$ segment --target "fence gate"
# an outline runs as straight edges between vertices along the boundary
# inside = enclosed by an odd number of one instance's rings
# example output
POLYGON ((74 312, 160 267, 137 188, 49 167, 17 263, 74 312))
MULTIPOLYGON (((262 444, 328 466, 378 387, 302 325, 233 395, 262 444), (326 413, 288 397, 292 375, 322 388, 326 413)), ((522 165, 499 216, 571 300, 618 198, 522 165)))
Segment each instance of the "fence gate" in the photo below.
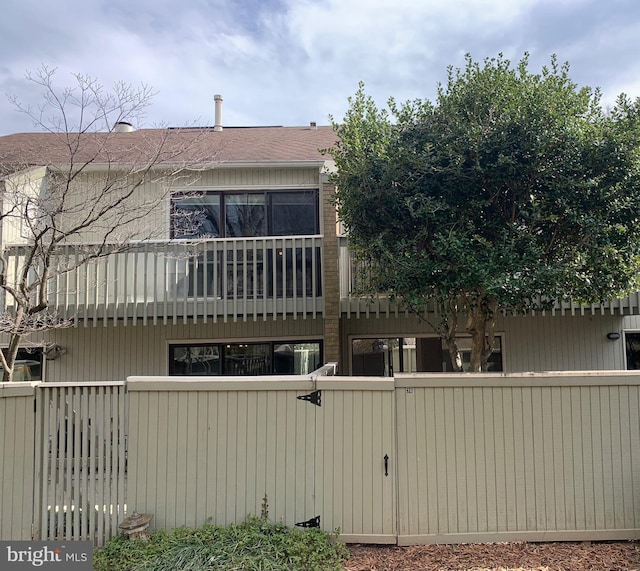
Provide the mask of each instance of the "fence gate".
POLYGON ((397 462, 395 432, 395 404, 394 381, 388 378, 361 379, 350 377, 325 377, 316 382, 322 399, 317 408, 316 465, 318 513, 321 517, 321 527, 328 531, 339 529, 343 539, 348 542, 396 544, 396 503, 395 494, 397 462))
POLYGON ((97 545, 103 545, 106 540, 117 534, 117 525, 124 519, 127 458, 126 451, 126 426, 125 385, 121 382, 110 383, 42 384, 36 390, 35 476, 35 495, 33 537, 42 540, 91 540, 97 545))

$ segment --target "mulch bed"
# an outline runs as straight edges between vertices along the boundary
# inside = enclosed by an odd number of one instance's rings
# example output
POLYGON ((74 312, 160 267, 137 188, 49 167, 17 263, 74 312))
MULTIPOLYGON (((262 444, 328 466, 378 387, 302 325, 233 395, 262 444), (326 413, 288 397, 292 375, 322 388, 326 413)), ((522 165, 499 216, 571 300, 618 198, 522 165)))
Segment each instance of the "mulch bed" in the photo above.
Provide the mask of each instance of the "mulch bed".
POLYGON ((409 547, 362 545, 349 545, 351 556, 345 565, 346 571, 554 571, 640 571, 640 542, 629 541, 625 542, 587 542, 531 543, 519 542, 509 543, 413 546, 409 547))

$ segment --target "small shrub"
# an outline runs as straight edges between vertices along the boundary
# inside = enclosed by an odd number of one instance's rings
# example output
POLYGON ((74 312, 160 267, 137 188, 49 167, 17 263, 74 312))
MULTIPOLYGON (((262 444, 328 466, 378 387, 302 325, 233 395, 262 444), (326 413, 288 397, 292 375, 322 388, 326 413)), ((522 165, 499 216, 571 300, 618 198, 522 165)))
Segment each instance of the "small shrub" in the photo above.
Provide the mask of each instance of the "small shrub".
POLYGON ((94 554, 94 570, 99 571, 172 571, 177 570, 194 571, 209 570, 226 571, 237 570, 284 571, 338 571, 342 569, 341 563, 347 559, 348 551, 345 545, 337 540, 336 535, 317 529, 291 529, 280 523, 272 523, 260 518, 251 517, 244 523, 225 526, 205 525, 199 528, 179 528, 169 531, 159 531, 151 533, 147 541, 133 541, 119 536, 94 554))

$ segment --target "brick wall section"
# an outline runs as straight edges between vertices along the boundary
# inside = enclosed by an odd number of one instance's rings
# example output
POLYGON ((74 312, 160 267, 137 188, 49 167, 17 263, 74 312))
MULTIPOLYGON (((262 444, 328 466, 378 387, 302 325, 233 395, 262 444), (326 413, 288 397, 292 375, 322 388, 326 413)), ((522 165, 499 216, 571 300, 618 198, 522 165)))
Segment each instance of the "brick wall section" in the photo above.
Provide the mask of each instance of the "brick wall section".
POLYGON ((324 279, 323 286, 323 292, 325 309, 324 326, 324 362, 339 362, 339 371, 346 371, 342 361, 341 324, 339 298, 338 245, 336 229, 337 218, 335 208, 332 203, 332 199, 335 188, 328 180, 327 175, 322 174, 321 179, 321 184, 323 223, 323 230, 324 234, 323 247, 324 257, 322 266, 324 279))

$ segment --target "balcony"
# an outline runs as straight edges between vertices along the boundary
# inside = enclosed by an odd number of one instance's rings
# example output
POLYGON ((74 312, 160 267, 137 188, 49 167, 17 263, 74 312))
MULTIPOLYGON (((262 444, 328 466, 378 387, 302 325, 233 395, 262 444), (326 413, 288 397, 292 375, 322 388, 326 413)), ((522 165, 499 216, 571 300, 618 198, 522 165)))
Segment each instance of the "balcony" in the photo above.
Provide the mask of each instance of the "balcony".
MULTIPOLYGON (((70 270, 59 272, 49 282, 49 304, 62 318, 86 325, 109 319, 147 323, 207 320, 248 320, 323 316, 324 309, 322 290, 322 237, 318 236, 270 237, 161 242, 145 242, 132 245, 127 251, 112 254, 70 270)), ((73 265, 78 256, 78 248, 72 245, 63 246, 55 262, 57 268, 73 265)), ((25 246, 7 247, 7 261, 15 276, 25 255, 25 246)), ((7 306, 11 306, 11 298, 7 296, 7 306)))
MULTIPOLYGON (((352 253, 348 246, 348 240, 347 236, 340 236, 338 246, 339 271, 340 281, 340 311, 348 317, 406 315, 405 311, 399 304, 392 301, 385 294, 376 294, 366 297, 357 293, 361 282, 361 278, 368 270, 366 265, 356 262, 352 253)), ((596 315, 600 314, 635 315, 640 315, 640 292, 635 292, 623 298, 611 300, 600 304, 593 304, 585 305, 571 301, 558 302, 553 309, 538 314, 563 315, 596 315)))

